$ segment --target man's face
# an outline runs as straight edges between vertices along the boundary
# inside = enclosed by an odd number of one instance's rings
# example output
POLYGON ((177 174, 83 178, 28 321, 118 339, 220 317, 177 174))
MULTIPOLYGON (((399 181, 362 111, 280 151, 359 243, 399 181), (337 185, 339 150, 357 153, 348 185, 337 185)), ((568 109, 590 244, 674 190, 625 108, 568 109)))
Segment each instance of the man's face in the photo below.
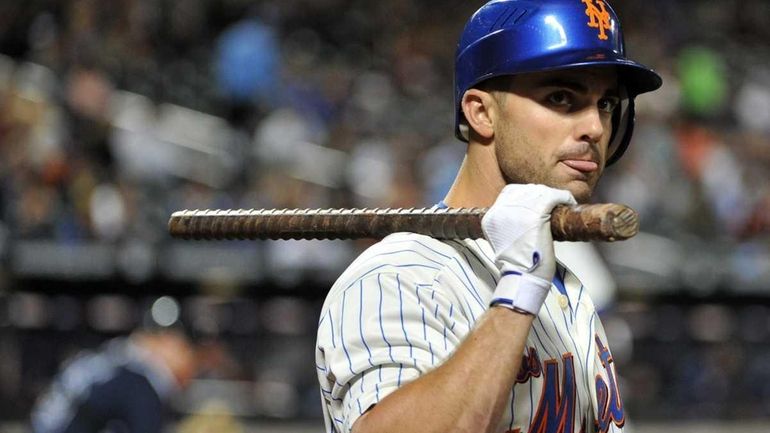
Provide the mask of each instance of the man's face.
POLYGON ((579 68, 579 69, 517 75, 511 78, 511 87, 506 91, 494 93, 500 107, 500 115, 494 127, 496 154, 505 183, 536 183, 570 191, 579 203, 588 201, 603 171, 612 130, 612 113, 619 103, 617 77, 615 68, 579 68))

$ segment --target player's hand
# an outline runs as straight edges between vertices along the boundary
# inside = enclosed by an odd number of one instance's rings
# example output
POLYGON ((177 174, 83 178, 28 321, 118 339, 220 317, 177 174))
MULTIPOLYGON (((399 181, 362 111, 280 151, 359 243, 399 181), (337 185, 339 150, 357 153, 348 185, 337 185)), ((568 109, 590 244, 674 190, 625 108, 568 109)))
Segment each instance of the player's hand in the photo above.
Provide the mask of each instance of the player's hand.
POLYGON ((512 184, 504 187, 493 206, 488 210, 482 220, 482 228, 495 253, 496 263, 501 272, 501 278, 492 299, 492 305, 499 304, 537 314, 547 294, 556 269, 556 263, 550 226, 551 213, 554 207, 561 204, 572 205, 577 203, 569 191, 556 189, 542 185, 526 184, 528 185, 512 184))

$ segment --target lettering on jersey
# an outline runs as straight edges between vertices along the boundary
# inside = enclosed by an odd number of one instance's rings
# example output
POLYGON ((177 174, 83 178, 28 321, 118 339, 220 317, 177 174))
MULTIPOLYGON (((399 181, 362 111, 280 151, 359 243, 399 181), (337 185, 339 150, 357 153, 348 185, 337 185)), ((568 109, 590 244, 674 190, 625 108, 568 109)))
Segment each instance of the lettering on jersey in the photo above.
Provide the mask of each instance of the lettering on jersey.
POLYGON ((625 420, 623 405, 619 391, 613 365, 613 360, 612 356, 607 348, 602 342, 599 336, 595 334, 595 340, 597 347, 597 353, 606 372, 609 382, 609 386, 605 381, 601 374, 596 374, 596 390, 598 410, 598 414, 596 424, 596 431, 604 433, 608 432, 611 422, 619 427, 623 427, 625 420))
POLYGON ((576 392, 576 380, 572 353, 562 354, 563 374, 560 387, 559 365, 556 359, 545 360, 544 367, 543 389, 540 401, 529 430, 532 433, 572 433, 574 429, 574 423, 576 392))
POLYGON ((533 346, 528 349, 528 354, 523 355, 520 369, 516 379, 516 383, 525 383, 531 378, 536 377, 540 377, 542 373, 541 363, 537 351, 533 346))
POLYGON ((586 14, 589 18, 588 26, 592 28, 597 28, 599 32, 598 38, 602 40, 607 40, 608 38, 606 31, 612 28, 611 18, 609 13, 603 0, 581 0, 586 6, 586 14))

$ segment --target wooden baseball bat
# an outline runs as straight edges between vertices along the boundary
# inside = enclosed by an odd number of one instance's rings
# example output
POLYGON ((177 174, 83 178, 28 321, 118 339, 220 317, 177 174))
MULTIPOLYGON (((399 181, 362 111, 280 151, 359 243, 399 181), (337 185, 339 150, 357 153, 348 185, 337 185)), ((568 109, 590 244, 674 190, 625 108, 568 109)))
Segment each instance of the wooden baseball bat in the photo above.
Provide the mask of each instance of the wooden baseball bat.
MULTIPOLYGON (((381 238, 395 232, 413 232, 441 239, 482 238, 481 219, 488 208, 424 208, 420 209, 330 209, 192 210, 174 212, 168 224, 170 234, 175 238, 204 240, 263 239, 340 239, 381 238)), ((556 206, 551 217, 551 229, 555 241, 612 241, 628 239, 638 233, 639 223, 637 212, 626 206, 612 203, 569 206, 556 206)))

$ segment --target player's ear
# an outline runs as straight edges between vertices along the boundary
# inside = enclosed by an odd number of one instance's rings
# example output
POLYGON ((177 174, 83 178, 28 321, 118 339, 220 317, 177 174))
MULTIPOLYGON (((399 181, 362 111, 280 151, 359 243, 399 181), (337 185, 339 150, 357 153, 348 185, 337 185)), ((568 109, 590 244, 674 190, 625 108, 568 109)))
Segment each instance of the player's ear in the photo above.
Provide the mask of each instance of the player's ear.
POLYGON ((462 98, 461 105, 471 135, 475 134, 482 141, 487 141, 494 137, 494 123, 497 117, 497 102, 492 94, 483 90, 473 88, 466 91, 462 98))

